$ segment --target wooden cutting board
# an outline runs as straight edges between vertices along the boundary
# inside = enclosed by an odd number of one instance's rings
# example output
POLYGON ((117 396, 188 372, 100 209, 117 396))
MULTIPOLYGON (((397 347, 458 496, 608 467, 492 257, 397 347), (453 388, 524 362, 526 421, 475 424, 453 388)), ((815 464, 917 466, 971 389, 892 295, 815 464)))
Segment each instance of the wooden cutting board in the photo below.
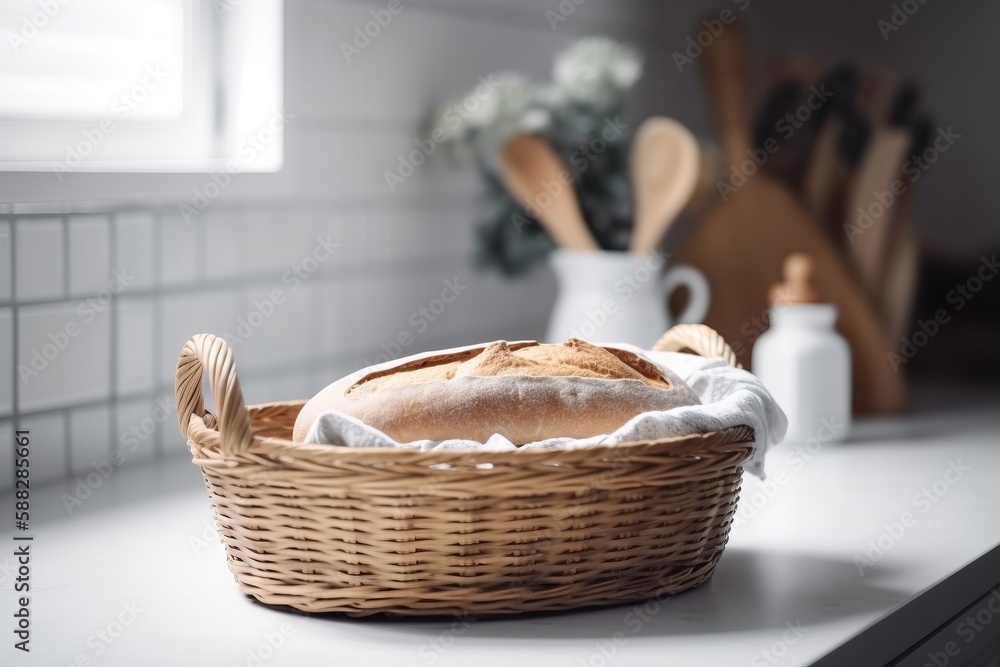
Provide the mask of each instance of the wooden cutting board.
MULTIPOLYGON (((905 385, 889 364, 886 330, 843 258, 829 242, 820 225, 809 216, 790 191, 760 168, 732 191, 726 190, 693 227, 677 259, 702 269, 711 286, 713 298, 705 323, 719 331, 732 345, 742 363, 748 366, 753 343, 766 327, 769 287, 780 281, 783 262, 790 253, 803 252, 812 257, 821 286, 839 311, 838 327, 851 345, 854 407, 857 412, 880 413, 901 410, 905 401, 905 385)), ((734 22, 713 42, 702 57, 719 140, 729 163, 738 165, 749 159, 749 53, 743 26, 734 22)), ((730 178, 728 165, 722 178, 730 178)))

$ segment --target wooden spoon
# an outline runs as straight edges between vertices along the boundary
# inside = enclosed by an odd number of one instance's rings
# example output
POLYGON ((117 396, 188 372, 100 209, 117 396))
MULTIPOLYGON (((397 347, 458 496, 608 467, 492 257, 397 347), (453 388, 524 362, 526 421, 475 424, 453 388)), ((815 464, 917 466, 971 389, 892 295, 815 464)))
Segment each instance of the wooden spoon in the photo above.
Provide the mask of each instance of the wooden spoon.
POLYGON ((587 227, 580 209, 569 172, 565 168, 559 156, 549 142, 536 135, 519 134, 506 141, 501 153, 500 166, 501 179, 511 195, 532 217, 536 218, 559 246, 575 250, 597 250, 599 247, 587 227))
POLYGON ((635 137, 630 158, 630 167, 635 199, 635 224, 630 245, 631 252, 643 255, 653 251, 663 238, 676 217, 689 201, 699 180, 701 155, 697 141, 686 127, 674 120, 662 117, 654 117, 646 120, 640 127, 635 137))

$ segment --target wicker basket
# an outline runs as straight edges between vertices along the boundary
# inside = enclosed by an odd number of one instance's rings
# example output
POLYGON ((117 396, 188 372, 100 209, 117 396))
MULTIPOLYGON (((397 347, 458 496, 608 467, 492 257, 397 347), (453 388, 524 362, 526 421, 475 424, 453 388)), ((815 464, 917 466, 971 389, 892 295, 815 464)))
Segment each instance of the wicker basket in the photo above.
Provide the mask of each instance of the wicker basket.
MULTIPOLYGON (((292 426, 304 400, 245 407, 230 347, 219 337, 202 333, 185 344, 177 366, 176 395, 180 429, 203 475, 232 570, 242 591, 266 604, 285 605, 308 612, 340 612, 359 616, 380 613, 415 615, 459 613, 487 615, 574 608, 631 601, 678 593, 705 582, 712 574, 726 544, 739 493, 743 463, 751 453, 754 433, 748 426, 664 440, 558 451, 456 452, 308 445, 291 441, 292 426), (203 369, 207 369, 219 416, 205 413, 201 387, 203 369)), ((713 330, 697 325, 683 325, 667 331, 654 350, 690 350, 736 363, 734 354, 713 330)))

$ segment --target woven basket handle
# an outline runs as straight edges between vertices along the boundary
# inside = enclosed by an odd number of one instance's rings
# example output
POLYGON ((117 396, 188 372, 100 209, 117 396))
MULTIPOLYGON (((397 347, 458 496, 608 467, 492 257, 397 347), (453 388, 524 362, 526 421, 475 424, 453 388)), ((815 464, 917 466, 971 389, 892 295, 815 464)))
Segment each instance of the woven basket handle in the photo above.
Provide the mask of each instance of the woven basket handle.
POLYGON ((690 350, 701 356, 708 357, 722 357, 730 367, 743 368, 738 362, 736 355, 720 334, 708 326, 700 324, 680 324, 669 329, 653 346, 652 351, 675 351, 690 350))
POLYGON ((176 405, 180 432, 184 437, 188 437, 188 428, 191 415, 206 417, 206 421, 210 427, 215 418, 205 412, 202 390, 202 371, 207 368, 211 388, 218 411, 217 424, 221 439, 222 451, 226 456, 238 454, 246 448, 252 439, 251 423, 237 376, 236 368, 232 350, 224 339, 211 334, 199 334, 192 337, 184 346, 178 360, 175 378, 176 405))

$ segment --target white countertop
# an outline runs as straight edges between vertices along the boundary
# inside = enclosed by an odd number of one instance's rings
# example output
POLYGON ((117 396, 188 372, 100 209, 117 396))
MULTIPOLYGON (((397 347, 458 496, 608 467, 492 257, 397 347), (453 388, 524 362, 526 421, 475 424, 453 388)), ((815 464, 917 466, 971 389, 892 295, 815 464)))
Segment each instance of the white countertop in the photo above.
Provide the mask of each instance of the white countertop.
POLYGON ((714 578, 698 589, 664 601, 576 612, 481 621, 353 619, 334 616, 312 617, 267 608, 240 594, 227 568, 223 548, 213 533, 209 503, 197 467, 182 459, 115 473, 70 517, 59 498, 74 485, 32 490, 32 652, 26 655, 11 648, 15 604, 12 535, 13 497, 1 497, 0 569, 3 665, 164 665, 269 667, 283 665, 443 666, 538 665, 805 665, 826 656, 828 664, 881 664, 940 625, 1000 582, 1000 411, 993 408, 858 424, 852 441, 809 448, 784 443, 768 456, 769 485, 746 477, 737 523, 714 578))

